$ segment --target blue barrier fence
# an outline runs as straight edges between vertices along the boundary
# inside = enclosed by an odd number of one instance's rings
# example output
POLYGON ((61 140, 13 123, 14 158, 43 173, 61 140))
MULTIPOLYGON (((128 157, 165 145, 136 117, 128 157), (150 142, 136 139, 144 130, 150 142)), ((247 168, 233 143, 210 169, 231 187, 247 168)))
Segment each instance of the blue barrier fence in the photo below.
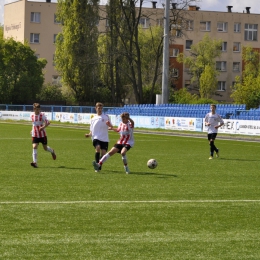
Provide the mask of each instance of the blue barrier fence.
MULTIPOLYGON (((103 110, 107 113, 113 115, 118 115, 124 112, 128 112, 132 115, 141 116, 152 116, 175 117, 187 117, 204 118, 206 114, 210 111, 210 104, 162 104, 158 105, 152 104, 133 104, 131 105, 126 105, 123 107, 104 107, 103 110)), ((246 106, 243 104, 217 104, 217 113, 221 115, 225 119, 257 120, 260 120, 260 108, 256 109, 246 110, 246 106)), ((70 106, 48 105, 41 105, 41 110, 44 112, 56 112, 79 113, 96 113, 94 106, 70 106)), ((32 111, 33 109, 32 105, 22 105, 0 104, 0 111, 32 111)))

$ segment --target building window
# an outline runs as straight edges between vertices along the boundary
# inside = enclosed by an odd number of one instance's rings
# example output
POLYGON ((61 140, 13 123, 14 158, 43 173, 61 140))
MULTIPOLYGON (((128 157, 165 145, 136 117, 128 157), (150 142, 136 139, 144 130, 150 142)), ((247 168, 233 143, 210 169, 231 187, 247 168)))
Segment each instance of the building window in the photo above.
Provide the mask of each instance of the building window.
POLYGON ((247 41, 257 41, 257 35, 258 25, 256 24, 245 24, 245 32, 244 37, 245 35, 244 39, 247 41))
POLYGON ((31 22, 38 23, 40 23, 41 13, 39 12, 31 12, 31 22))
POLYGON ((53 43, 56 43, 56 40, 57 34, 54 34, 53 39, 53 43))
POLYGON ((55 13, 54 15, 54 23, 57 24, 61 24, 61 22, 57 19, 57 15, 55 13))
POLYGON ((150 24, 150 19, 148 18, 140 18, 139 24, 143 27, 141 28, 149 28, 150 24))
POLYGON ((175 68, 173 68, 172 71, 171 76, 174 77, 178 77, 179 75, 179 70, 175 68))
POLYGON ((200 31, 210 31, 211 23, 210 21, 201 21, 200 24, 200 31))
POLYGON ((186 29, 189 30, 193 30, 193 26, 194 28, 193 24, 194 24, 193 20, 188 20, 186 23, 186 29))
POLYGON ((218 84, 217 91, 225 91, 226 89, 226 82, 224 81, 218 81, 218 84))
POLYGON ((171 58, 172 57, 177 57, 179 53, 179 49, 178 48, 174 48, 172 52, 171 58))
POLYGON ((227 42, 222 42, 221 50, 222 52, 226 52, 227 50, 227 42))
POLYGON ((241 31, 241 23, 234 23, 234 32, 236 33, 240 33, 241 31))
POLYGON ((191 80, 185 80, 185 88, 189 88, 191 84, 191 80))
POLYGON ((39 43, 40 41, 39 40, 40 34, 31 33, 30 36, 30 43, 39 43))
POLYGON ((55 66, 55 54, 53 54, 53 56, 52 65, 55 66))
POLYGON ((186 50, 190 50, 193 42, 192 40, 186 40, 186 50))
POLYGON ((109 27, 109 19, 107 17, 105 20, 106 24, 104 25, 107 27, 109 27))
POLYGON ((52 84, 59 85, 61 84, 61 77, 57 75, 53 75, 52 78, 52 84))
POLYGON ((221 71, 226 71, 226 61, 217 61, 216 64, 216 70, 221 71))
POLYGON ((240 52, 240 43, 238 42, 234 42, 233 45, 233 51, 236 52, 240 52))
POLYGON ((182 34, 181 30, 176 30, 176 34, 175 32, 176 37, 181 37, 182 35, 182 34))
POLYGON ((190 68, 189 64, 184 64, 184 70, 187 72, 191 71, 190 70, 190 68))
POLYGON ((162 27, 164 26, 164 19, 157 19, 156 21, 156 25, 162 27))
POLYGON ((240 62, 233 62, 233 71, 235 72, 239 72, 240 70, 240 62))
POLYGON ((220 32, 227 32, 228 23, 226 22, 218 22, 217 25, 217 31, 220 32))

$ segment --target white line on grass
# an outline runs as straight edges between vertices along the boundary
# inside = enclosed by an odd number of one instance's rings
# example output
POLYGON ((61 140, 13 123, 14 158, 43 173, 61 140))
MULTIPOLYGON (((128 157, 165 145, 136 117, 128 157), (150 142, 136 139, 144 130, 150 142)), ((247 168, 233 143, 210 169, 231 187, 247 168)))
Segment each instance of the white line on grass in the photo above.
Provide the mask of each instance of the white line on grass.
POLYGON ((110 204, 108 203, 114 204, 119 203, 117 204, 138 203, 155 203, 153 204, 160 203, 242 203, 240 202, 245 203, 260 202, 260 200, 156 200, 152 201, 22 201, 18 202, 8 201, 4 201, 0 202, 0 204, 110 204))

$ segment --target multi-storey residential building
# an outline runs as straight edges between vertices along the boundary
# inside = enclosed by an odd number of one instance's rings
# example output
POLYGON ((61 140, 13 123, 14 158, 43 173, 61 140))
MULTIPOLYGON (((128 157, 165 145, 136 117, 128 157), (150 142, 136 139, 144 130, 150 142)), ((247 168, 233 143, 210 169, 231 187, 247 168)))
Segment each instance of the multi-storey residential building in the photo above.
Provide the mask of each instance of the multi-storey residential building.
POLYGON ((189 55, 189 51, 192 44, 197 44, 207 32, 212 39, 222 39, 222 56, 216 59, 216 68, 219 72, 218 80, 217 95, 213 98, 219 101, 230 101, 231 87, 234 83, 236 75, 240 75, 243 69, 242 56, 242 46, 251 46, 253 49, 260 50, 260 44, 258 32, 258 28, 260 24, 260 14, 256 14, 250 13, 250 7, 246 7, 245 11, 233 13, 232 10, 232 6, 227 6, 227 12, 201 11, 195 6, 189 6, 188 11, 189 26, 186 32, 186 38, 175 37, 175 44, 170 46, 170 62, 175 70, 172 76, 175 77, 180 76, 175 83, 180 87, 187 87, 191 84, 188 69, 184 67, 176 62, 176 56, 179 52, 183 52, 185 55, 189 55))
MULTIPOLYGON (((170 78, 177 89, 190 86, 190 76, 186 68, 181 64, 177 63, 176 58, 179 52, 188 55, 192 44, 197 44, 203 37, 205 33, 208 33, 212 39, 221 39, 223 40, 221 57, 216 59, 216 69, 219 70, 217 94, 214 98, 219 101, 230 101, 231 88, 236 76, 241 75, 242 69, 242 53, 241 51, 243 46, 250 46, 256 49, 260 50, 258 31, 260 20, 260 14, 255 14, 250 12, 250 6, 243 11, 234 13, 232 11, 232 6, 227 6, 227 12, 207 11, 201 10, 196 6, 189 6, 186 11, 188 26, 184 37, 176 28, 171 32, 175 34, 174 41, 169 47, 170 78)), ((61 30, 60 24, 56 19, 56 15, 57 3, 53 3, 49 0, 41 2, 37 2, 25 0, 17 0, 4 6, 5 13, 4 22, 4 38, 12 37, 16 40, 23 42, 28 41, 31 47, 35 52, 38 57, 46 58, 48 62, 45 72, 45 82, 50 82, 54 83, 59 80, 59 76, 56 70, 53 61, 55 50, 55 40, 56 36, 61 30)), ((151 8, 143 7, 143 16, 140 21, 140 25, 145 29, 155 25, 163 25, 164 8, 156 8, 156 2, 151 2, 151 8)), ((105 19, 100 19, 98 26, 100 32, 105 32, 108 21, 105 19)), ((100 16, 104 18, 104 7, 101 6, 100 16)))

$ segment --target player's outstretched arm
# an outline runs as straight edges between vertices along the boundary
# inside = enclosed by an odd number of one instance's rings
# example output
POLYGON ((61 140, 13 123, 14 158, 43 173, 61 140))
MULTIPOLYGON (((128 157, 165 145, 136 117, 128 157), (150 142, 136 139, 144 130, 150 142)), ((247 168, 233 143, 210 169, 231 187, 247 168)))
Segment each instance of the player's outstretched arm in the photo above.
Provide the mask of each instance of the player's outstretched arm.
POLYGON ((92 132, 88 133, 90 134, 85 134, 86 139, 87 138, 92 136, 92 132))

